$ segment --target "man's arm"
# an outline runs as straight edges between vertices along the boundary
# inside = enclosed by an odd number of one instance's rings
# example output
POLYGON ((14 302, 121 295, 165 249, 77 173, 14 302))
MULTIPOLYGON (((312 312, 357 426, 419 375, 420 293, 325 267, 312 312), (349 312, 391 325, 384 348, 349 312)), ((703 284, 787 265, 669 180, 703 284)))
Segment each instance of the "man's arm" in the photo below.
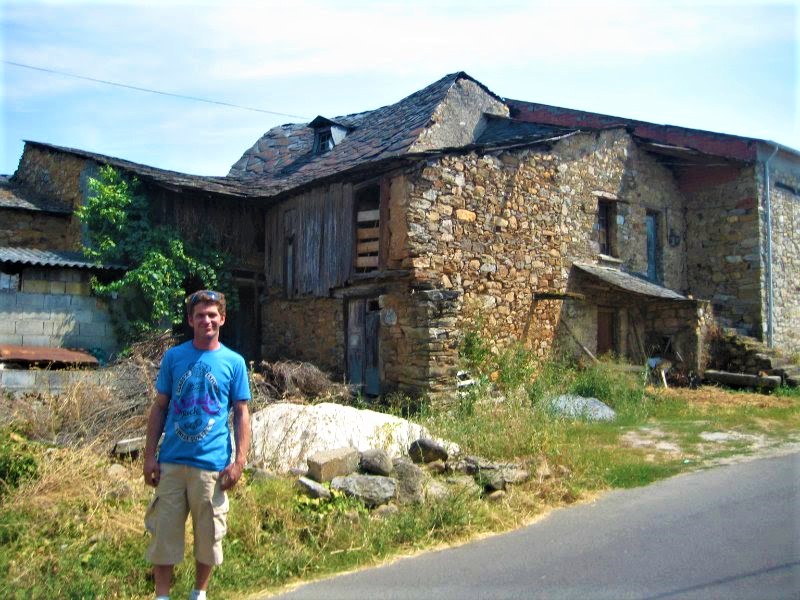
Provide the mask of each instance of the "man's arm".
POLYGON ((233 408, 234 426, 234 435, 236 450, 235 460, 221 472, 221 489, 227 490, 233 487, 239 480, 246 464, 249 450, 251 433, 250 428, 250 418, 248 405, 248 401, 236 401, 233 408))
POLYGON ((144 454, 144 464, 143 468, 145 483, 154 487, 158 485, 160 478, 160 467, 156 459, 156 451, 161 434, 162 434, 169 404, 169 398, 164 394, 158 393, 155 401, 151 407, 150 412, 148 417, 146 439, 144 454))

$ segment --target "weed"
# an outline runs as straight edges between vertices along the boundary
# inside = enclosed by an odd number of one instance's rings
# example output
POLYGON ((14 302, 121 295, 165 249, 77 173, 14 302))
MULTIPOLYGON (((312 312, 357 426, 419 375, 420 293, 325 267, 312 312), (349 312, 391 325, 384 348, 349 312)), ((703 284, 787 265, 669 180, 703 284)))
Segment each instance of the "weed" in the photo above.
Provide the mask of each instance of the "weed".
POLYGON ((491 356, 491 349, 486 337, 481 333, 481 325, 480 323, 465 331, 459 349, 459 353, 460 357, 465 363, 468 369, 478 372, 484 372, 491 356))
POLYGON ((21 483, 35 478, 39 469, 38 453, 36 448, 22 437, 10 429, 0 429, 0 498, 11 489, 18 487, 21 483))

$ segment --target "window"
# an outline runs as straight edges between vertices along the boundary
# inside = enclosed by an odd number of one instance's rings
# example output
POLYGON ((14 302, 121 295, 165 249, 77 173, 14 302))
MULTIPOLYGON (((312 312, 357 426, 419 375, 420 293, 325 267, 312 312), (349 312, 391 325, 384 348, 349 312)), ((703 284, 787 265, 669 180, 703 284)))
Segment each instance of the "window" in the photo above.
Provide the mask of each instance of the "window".
POLYGON ((613 238, 615 218, 615 203, 604 200, 598 201, 597 227, 599 250, 601 254, 609 256, 615 256, 614 251, 613 238))
POLYGON ((334 148, 334 140, 330 129, 316 130, 315 137, 314 154, 322 154, 334 148))
POLYGON ((380 185, 371 185, 357 192, 355 200, 356 214, 356 238, 355 268, 357 273, 376 271, 379 267, 380 231, 380 185))

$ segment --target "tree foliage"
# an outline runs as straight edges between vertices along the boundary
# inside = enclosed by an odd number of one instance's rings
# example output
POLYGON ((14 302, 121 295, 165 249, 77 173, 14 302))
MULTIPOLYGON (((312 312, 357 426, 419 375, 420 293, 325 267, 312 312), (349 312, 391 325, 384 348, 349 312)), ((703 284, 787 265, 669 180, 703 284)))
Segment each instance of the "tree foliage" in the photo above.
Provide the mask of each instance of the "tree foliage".
POLYGON ((220 290, 230 297, 230 303, 235 305, 236 297, 227 265, 229 256, 214 249, 211 243, 193 243, 183 239, 175 228, 154 223, 150 217, 149 204, 137 179, 128 181, 110 166, 102 166, 98 177, 89 179, 89 194, 86 203, 75 212, 87 229, 87 242, 82 250, 87 257, 107 265, 120 265, 126 269, 120 278, 103 282, 93 279, 93 289, 98 295, 112 299, 112 314, 121 343, 128 344, 155 330, 178 325, 183 321, 183 299, 189 286, 220 290))

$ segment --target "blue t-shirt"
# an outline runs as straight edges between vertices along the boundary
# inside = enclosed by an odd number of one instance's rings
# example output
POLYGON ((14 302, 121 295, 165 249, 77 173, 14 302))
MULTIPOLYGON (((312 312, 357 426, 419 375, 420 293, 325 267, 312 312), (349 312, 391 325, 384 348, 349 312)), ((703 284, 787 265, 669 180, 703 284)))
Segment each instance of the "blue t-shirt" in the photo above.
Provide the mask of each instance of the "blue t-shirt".
POLYGON ((170 398, 164 430, 164 437, 159 454, 159 462, 184 464, 207 470, 220 471, 230 463, 232 451, 231 437, 228 425, 228 416, 235 401, 247 400, 251 398, 245 361, 240 355, 222 345, 217 350, 199 350, 189 341, 167 350, 162 360, 156 384, 156 390, 170 398))

